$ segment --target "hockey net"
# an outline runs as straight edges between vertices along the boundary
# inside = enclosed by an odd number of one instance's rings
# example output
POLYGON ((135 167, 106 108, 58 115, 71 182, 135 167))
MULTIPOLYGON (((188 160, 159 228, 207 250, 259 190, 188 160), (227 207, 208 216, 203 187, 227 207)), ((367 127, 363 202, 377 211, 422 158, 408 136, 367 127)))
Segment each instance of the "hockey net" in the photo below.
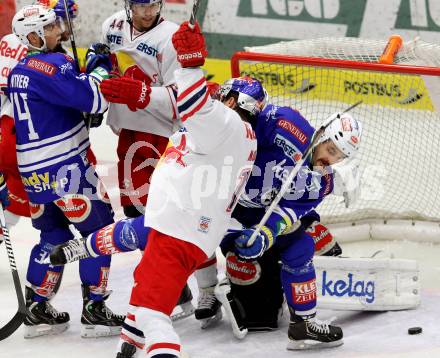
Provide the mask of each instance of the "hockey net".
POLYGON ((405 42, 390 66, 378 62, 387 44, 387 40, 379 41, 354 38, 323 38, 314 40, 302 40, 257 47, 246 48, 246 52, 236 53, 232 60, 232 73, 234 77, 246 73, 262 81, 270 96, 270 102, 279 105, 288 105, 298 110, 316 127, 331 114, 345 109, 358 101, 363 102, 351 112, 363 122, 363 135, 360 152, 361 164, 361 182, 359 199, 347 209, 339 197, 331 195, 317 208, 324 222, 341 227, 349 224, 352 229, 355 224, 362 238, 373 236, 386 239, 403 238, 438 241, 440 217, 439 187, 440 183, 440 151, 439 144, 440 122, 439 112, 440 92, 440 46, 419 41, 405 42))

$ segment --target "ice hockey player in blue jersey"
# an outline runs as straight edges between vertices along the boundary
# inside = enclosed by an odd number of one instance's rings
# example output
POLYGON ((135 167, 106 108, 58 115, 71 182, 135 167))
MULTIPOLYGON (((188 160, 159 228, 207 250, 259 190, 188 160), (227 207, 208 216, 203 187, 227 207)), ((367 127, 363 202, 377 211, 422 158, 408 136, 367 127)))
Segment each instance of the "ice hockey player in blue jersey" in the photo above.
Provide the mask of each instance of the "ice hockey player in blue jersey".
MULTIPOLYGON (((254 166, 253 174, 246 185, 246 194, 241 197, 232 216, 247 229, 231 231, 225 237, 222 243, 222 251, 227 254, 228 276, 234 281, 234 270, 239 281, 244 279, 239 275, 241 260, 245 260, 248 265, 257 264, 256 260, 265 257, 264 253, 271 251, 277 254, 268 257, 278 257, 281 261, 281 282, 291 316, 291 320, 288 331, 289 342, 288 349, 302 349, 337 346, 342 344, 342 329, 316 320, 316 277, 312 259, 315 251, 315 243, 308 227, 320 218, 314 210, 328 194, 333 193, 334 179, 332 165, 354 157, 358 151, 362 129, 361 124, 348 113, 337 113, 327 119, 328 126, 320 132, 316 132, 306 119, 298 112, 290 108, 268 105, 254 124, 258 143, 257 156, 254 166), (288 192, 284 195, 253 243, 249 242, 254 230, 296 163, 302 156, 311 141, 316 135, 317 141, 310 155, 289 187, 288 192)), ((255 315, 250 321, 258 328, 255 315)), ((277 259, 273 262, 277 268, 277 259)))
MULTIPOLYGON (((54 10, 40 5, 29 5, 17 12, 12 23, 14 32, 23 44, 28 46, 30 52, 12 71, 8 79, 8 96, 13 104, 17 143, 16 145, 18 166, 22 181, 31 203, 32 224, 40 233, 40 242, 32 249, 27 275, 30 286, 26 287, 27 311, 25 337, 30 337, 61 332, 68 327, 69 315, 65 312, 57 312, 49 302, 60 283, 63 266, 54 267, 42 262, 54 246, 72 239, 73 235, 69 228, 70 223, 84 236, 113 222, 113 212, 110 204, 103 199, 100 182, 94 169, 88 162, 89 136, 81 113, 103 113, 107 108, 107 103, 99 89, 100 82, 107 76, 111 67, 109 58, 89 51, 87 61, 94 64, 87 74, 77 72, 74 62, 69 56, 53 51, 60 45, 63 19, 58 19, 54 10)), ((80 261, 80 275, 83 293, 82 336, 87 337, 118 334, 124 317, 112 313, 103 302, 109 296, 106 289, 111 261, 109 256, 80 261)))

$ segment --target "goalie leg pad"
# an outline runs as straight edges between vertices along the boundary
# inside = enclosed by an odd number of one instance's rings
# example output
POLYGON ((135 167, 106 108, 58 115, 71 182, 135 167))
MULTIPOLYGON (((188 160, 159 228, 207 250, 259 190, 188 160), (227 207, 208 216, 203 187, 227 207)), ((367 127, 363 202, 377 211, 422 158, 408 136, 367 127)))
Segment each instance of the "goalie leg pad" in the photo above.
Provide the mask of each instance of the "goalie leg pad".
POLYGON ((274 248, 265 253, 262 257, 255 261, 251 262, 245 262, 238 260, 234 253, 228 253, 226 262, 227 276, 229 278, 231 287, 231 295, 238 309, 233 312, 237 315, 237 320, 250 331, 261 331, 272 330, 278 328, 278 317, 283 301, 283 292, 281 287, 279 259, 278 253, 274 248))

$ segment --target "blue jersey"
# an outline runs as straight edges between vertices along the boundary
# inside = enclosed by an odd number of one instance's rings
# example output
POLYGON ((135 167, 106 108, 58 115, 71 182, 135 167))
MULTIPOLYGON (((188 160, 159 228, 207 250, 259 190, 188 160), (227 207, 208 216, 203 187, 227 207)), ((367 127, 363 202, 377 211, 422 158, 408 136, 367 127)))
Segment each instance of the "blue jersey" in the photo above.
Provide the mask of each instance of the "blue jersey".
POLYGON ((58 198, 57 192, 61 187, 65 187, 70 180, 65 172, 73 168, 82 172, 89 166, 84 156, 89 146, 89 138, 87 129, 83 119, 82 112, 99 113, 106 111, 107 103, 100 92, 99 84, 107 72, 99 68, 89 75, 78 73, 72 59, 68 56, 61 53, 39 53, 28 55, 14 68, 8 78, 8 84, 9 98, 13 104, 16 133, 16 143, 18 167, 25 189, 29 195, 30 200, 35 203, 47 203, 58 198))
MULTIPOLYGON (((288 107, 280 107, 269 105, 259 114, 255 131, 258 145, 256 159, 254 165, 253 172, 246 185, 246 194, 242 196, 239 202, 242 207, 260 209, 249 211, 249 215, 253 211, 255 216, 256 212, 264 213, 264 209, 269 206, 279 191, 282 185, 297 162, 305 152, 312 139, 315 130, 305 118, 298 112, 288 107)), ((287 231, 292 224, 318 206, 325 196, 333 191, 333 177, 331 173, 324 175, 317 171, 313 171, 308 157, 303 166, 291 184, 289 190, 283 197, 266 224, 277 234, 287 231)))

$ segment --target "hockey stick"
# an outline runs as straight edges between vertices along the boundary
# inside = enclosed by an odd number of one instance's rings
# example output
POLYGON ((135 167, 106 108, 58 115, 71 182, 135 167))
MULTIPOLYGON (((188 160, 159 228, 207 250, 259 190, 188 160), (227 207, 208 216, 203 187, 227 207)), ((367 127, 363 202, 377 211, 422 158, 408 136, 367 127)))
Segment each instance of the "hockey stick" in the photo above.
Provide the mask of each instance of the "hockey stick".
MULTIPOLYGON (((257 226, 255 230, 249 239, 248 246, 251 246, 254 242, 261 229, 265 224, 270 216, 277 206, 279 202, 285 194, 289 188, 291 183, 308 157, 311 153, 318 139, 318 135, 314 135, 311 141, 300 160, 296 164, 285 181, 283 183, 277 195, 274 199, 261 220, 257 226)), ((315 130, 315 134, 328 127, 339 116, 334 118, 330 121, 324 121, 319 128, 315 130)), ((362 103, 362 99, 361 101, 357 102, 348 108, 344 110, 341 114, 345 113, 353 109, 362 103)))
POLYGON ((11 242, 9 236, 9 232, 6 226, 6 222, 3 208, 0 203, 0 222, 3 236, 7 250, 9 261, 18 302, 18 311, 10 321, 4 326, 0 330, 0 341, 5 339, 14 333, 21 325, 23 323, 26 316, 26 306, 17 269, 12 247, 11 242))
POLYGON ((199 8, 200 2, 200 0, 194 0, 194 1, 190 18, 189 23, 190 26, 193 30, 196 20, 196 16, 199 8))
POLYGON ((77 50, 74 33, 73 30, 72 22, 69 11, 68 7, 67 0, 64 0, 64 9, 66 17, 69 33, 69 37, 72 49, 73 56, 76 63, 77 69, 80 72, 80 68, 78 55, 77 50))

